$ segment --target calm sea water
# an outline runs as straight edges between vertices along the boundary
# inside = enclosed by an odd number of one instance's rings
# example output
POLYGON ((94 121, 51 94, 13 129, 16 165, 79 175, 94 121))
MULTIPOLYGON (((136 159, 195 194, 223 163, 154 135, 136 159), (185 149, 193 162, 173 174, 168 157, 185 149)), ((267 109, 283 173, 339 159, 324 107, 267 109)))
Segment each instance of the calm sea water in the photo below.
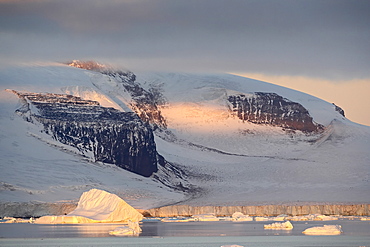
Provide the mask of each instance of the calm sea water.
POLYGON ((226 221, 214 222, 185 222, 181 223, 173 222, 168 223, 160 222, 145 222, 141 224, 142 232, 139 237, 118 237, 110 236, 108 232, 120 226, 120 224, 91 224, 69 225, 42 225, 22 223, 14 224, 0 224, 0 246, 130 246, 134 247, 147 246, 160 247, 158 246, 188 247, 192 246, 197 247, 210 247, 226 245, 259 246, 370 246, 370 221, 339 220, 337 221, 292 222, 294 226, 293 230, 264 230, 262 225, 272 223, 270 222, 230 222, 226 221), (307 228, 314 226, 321 226, 325 224, 338 224, 342 226, 343 234, 336 236, 305 236, 301 232, 307 228))

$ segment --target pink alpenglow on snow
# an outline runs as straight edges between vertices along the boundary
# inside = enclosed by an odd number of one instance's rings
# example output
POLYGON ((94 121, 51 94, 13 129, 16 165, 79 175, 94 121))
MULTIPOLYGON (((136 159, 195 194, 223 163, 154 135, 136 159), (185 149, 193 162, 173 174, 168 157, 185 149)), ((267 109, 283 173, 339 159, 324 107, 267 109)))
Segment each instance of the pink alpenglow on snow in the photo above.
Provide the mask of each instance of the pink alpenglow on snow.
POLYGON ((89 191, 83 193, 79 200, 77 208, 70 213, 64 216, 44 216, 36 220, 35 223, 42 224, 66 224, 89 223, 101 223, 124 222, 138 222, 142 220, 143 216, 136 210, 115 194, 112 194, 102 190, 92 189, 89 191))

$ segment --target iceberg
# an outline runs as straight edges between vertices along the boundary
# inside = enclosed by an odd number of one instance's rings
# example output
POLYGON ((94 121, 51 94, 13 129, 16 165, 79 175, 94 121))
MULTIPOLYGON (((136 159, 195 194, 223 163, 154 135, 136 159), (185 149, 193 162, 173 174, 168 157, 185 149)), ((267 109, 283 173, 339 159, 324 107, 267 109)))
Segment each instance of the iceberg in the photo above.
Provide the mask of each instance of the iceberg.
POLYGON ((265 225, 264 224, 264 229, 270 229, 289 230, 293 229, 293 226, 290 221, 287 221, 282 223, 280 222, 276 222, 271 224, 265 225))
POLYGON ((34 223, 41 224, 68 224, 91 223, 99 223, 130 222, 140 222, 144 217, 135 209, 128 204, 118 196, 99 189, 91 189, 91 190, 82 194, 75 210, 66 215, 60 216, 44 216, 36 219, 34 223))
POLYGON ((341 226, 339 225, 323 225, 325 226, 317 227, 312 227, 305 230, 301 233, 308 235, 339 235, 342 233, 341 226))
POLYGON ((236 212, 232 214, 232 220, 235 221, 253 221, 253 217, 252 217, 248 215, 244 215, 244 214, 240 212, 236 212))

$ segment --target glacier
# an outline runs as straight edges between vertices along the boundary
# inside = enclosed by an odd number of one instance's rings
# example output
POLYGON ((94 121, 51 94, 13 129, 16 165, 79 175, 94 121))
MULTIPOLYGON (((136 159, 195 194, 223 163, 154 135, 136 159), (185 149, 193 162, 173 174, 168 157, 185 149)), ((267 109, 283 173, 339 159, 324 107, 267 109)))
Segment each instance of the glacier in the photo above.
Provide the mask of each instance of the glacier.
MULTIPOLYGON (((370 179, 370 127, 353 123, 333 104, 303 93, 268 83, 228 74, 198 74, 121 71, 101 68, 90 70, 55 63, 45 64, 34 63, 8 66, 0 69, 0 169, 0 207, 6 216, 13 212, 9 205, 20 205, 29 216, 48 213, 46 208, 40 211, 31 208, 44 203, 63 205, 68 205, 69 210, 62 211, 72 210, 82 192, 94 188, 110 191, 135 207, 151 213, 161 207, 204 207, 203 212, 207 214, 207 208, 235 206, 228 215, 238 211, 248 214, 237 207, 258 206, 266 207, 285 205, 290 206, 293 214, 305 205, 311 206, 310 213, 322 213, 321 207, 342 207, 344 212, 354 204, 357 209, 350 212, 366 212, 369 201, 370 179), (122 169, 106 159, 94 159, 92 152, 81 152, 81 145, 73 146, 47 133, 42 122, 28 122, 23 119, 29 115, 17 115, 16 111, 24 105, 17 96, 6 89, 24 93, 70 95, 85 100, 98 102, 101 107, 111 108, 119 112, 138 117, 153 135, 158 170, 154 169, 147 177, 122 169), (300 109, 295 116, 290 109, 277 107, 289 103, 300 109), (300 129, 298 125, 288 124, 303 120, 309 129, 300 129), (264 121, 248 121, 257 116, 264 121), (253 99, 261 103, 251 105, 253 99)), ((30 111, 36 114, 40 111, 31 105, 30 111)), ((273 209, 264 209, 267 213, 273 209)))

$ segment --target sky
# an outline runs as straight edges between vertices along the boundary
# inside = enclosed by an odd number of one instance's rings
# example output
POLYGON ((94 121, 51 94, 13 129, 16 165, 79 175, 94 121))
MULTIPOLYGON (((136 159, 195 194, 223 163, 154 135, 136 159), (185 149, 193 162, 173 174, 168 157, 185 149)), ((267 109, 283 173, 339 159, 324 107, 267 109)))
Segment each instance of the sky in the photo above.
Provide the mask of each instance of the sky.
POLYGON ((370 0, 206 0, 23 0, 0 0, 0 63, 39 61, 65 62, 73 59, 90 60, 122 66, 133 71, 144 70, 177 71, 215 73, 233 73, 281 85, 308 93, 338 105, 343 108, 348 118, 352 121, 370 126, 370 69, 370 0))

